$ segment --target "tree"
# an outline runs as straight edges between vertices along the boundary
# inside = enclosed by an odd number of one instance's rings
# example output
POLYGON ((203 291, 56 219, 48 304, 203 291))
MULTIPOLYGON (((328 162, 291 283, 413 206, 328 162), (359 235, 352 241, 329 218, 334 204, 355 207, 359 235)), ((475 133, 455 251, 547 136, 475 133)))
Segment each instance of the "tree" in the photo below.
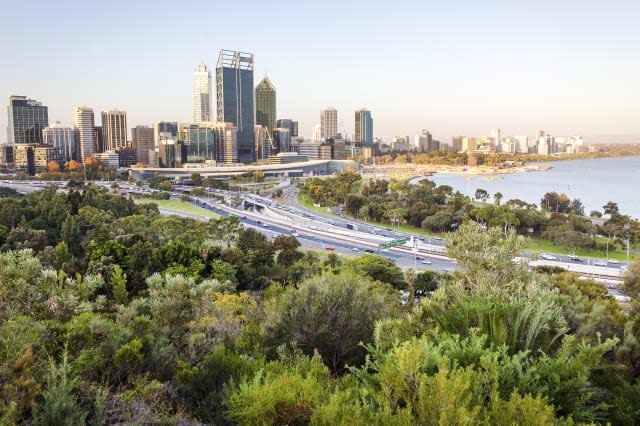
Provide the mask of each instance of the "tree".
POLYGON ((125 305, 128 300, 127 283, 127 277, 122 270, 122 268, 116 263, 113 267, 111 274, 109 278, 109 283, 110 283, 114 301, 117 304, 121 305, 125 305))
POLYGON ((200 174, 198 173, 192 173, 190 176, 193 186, 198 186, 198 187, 203 185, 204 181, 200 174))
POLYGON ((332 271, 335 271, 342 263, 339 256, 335 253, 328 253, 327 258, 324 263, 331 268, 332 271))
POLYGON ((60 172, 61 168, 59 163, 56 161, 52 160, 47 163, 47 170, 50 172, 60 172))
POLYGON ((494 195, 494 200, 496 205, 500 205, 500 203, 503 197, 503 194, 500 192, 496 192, 494 195))
POLYGON ((65 169, 73 172, 78 171, 82 169, 82 166, 75 160, 69 160, 65 165, 65 169))
POLYGON ((617 203, 610 201, 602 207, 605 215, 612 215, 619 214, 619 208, 617 203))
POLYGON ((75 396, 75 391, 79 381, 72 375, 71 367, 68 361, 66 349, 62 361, 59 365, 52 359, 50 359, 46 386, 43 393, 43 402, 39 404, 35 413, 33 424, 38 425, 65 425, 72 426, 85 424, 87 413, 80 408, 75 396))
POLYGON ((636 259, 636 260, 630 263, 626 272, 624 276, 624 289, 627 294, 632 297, 636 299, 640 299, 640 259, 636 259))
POLYGON ((406 285, 402 271, 393 261, 385 257, 372 254, 364 254, 364 255, 350 259, 346 263, 347 267, 351 268, 355 272, 365 275, 374 280, 389 284, 397 288, 402 288, 406 285))
POLYGON ((277 263, 285 267, 289 267, 305 255, 297 250, 300 246, 300 243, 295 236, 278 235, 273 242, 273 249, 279 252, 277 256, 277 263))
POLYGON ((416 286, 417 274, 411 267, 404 272, 404 279, 407 284, 409 295, 407 303, 407 308, 412 309, 414 304, 416 293, 416 286))
POLYGON ((474 197, 475 199, 483 202, 484 204, 489 197, 489 195, 487 191, 483 189, 479 188, 480 189, 476 189, 474 197))
POLYGON ((360 365, 364 359, 364 350, 360 343, 367 343, 372 340, 374 323, 378 320, 393 315, 395 302, 391 293, 359 275, 346 273, 341 275, 327 274, 303 282, 298 289, 289 288, 266 305, 267 318, 264 324, 266 340, 274 347, 278 346, 283 342, 292 342, 307 355, 312 356, 316 350, 332 371, 338 372, 346 365, 360 365))

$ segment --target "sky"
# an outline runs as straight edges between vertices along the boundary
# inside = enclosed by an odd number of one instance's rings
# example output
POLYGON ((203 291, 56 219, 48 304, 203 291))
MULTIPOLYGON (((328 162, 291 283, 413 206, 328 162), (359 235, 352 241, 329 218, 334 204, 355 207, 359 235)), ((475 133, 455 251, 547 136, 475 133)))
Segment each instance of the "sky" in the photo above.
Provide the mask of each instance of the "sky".
MULTIPOLYGON (((187 122, 192 120, 192 72, 201 60, 214 69, 220 48, 254 53, 256 86, 266 72, 277 89, 277 117, 298 119, 302 136, 310 137, 324 106, 338 109, 339 129, 353 135, 355 110, 363 106, 373 111, 374 135, 388 140, 395 135, 414 135, 428 128, 437 140, 448 141, 454 135, 482 136, 499 127, 504 135, 534 135, 538 128, 557 136, 584 135, 587 142, 640 142, 640 1, 556 1, 429 1, 425 0, 365 1, 217 1, 112 0, 105 2, 66 0, 0 0, 0 96, 25 95, 49 106, 49 121, 72 125, 74 107, 88 105, 98 112, 113 107, 127 111, 129 128, 161 120, 187 122)), ((0 114, 0 142, 6 142, 7 114, 0 114)))

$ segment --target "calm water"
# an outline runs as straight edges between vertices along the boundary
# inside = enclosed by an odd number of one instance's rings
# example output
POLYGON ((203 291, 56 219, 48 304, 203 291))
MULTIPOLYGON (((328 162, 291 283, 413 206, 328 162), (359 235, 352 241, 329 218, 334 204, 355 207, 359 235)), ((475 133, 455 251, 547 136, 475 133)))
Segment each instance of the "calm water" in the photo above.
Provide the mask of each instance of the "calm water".
POLYGON ((579 198, 585 207, 586 214, 593 210, 602 211, 602 206, 609 201, 617 202, 621 212, 635 218, 640 218, 640 155, 631 157, 604 158, 585 160, 563 161, 544 163, 554 168, 547 171, 498 175, 470 176, 465 175, 437 174, 429 178, 439 185, 446 184, 463 193, 472 197, 478 188, 488 190, 492 201, 494 192, 500 192, 504 195, 502 203, 509 199, 517 198, 532 203, 538 204, 545 193, 553 191, 567 194, 571 199, 579 198))

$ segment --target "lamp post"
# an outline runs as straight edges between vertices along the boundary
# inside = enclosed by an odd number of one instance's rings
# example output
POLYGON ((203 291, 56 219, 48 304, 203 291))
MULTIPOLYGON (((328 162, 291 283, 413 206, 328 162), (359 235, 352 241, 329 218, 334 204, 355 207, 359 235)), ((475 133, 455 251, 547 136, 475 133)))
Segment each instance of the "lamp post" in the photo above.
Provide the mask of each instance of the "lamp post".
POLYGON ((627 236, 627 259, 627 263, 629 263, 630 251, 630 229, 628 221, 624 226, 627 236))

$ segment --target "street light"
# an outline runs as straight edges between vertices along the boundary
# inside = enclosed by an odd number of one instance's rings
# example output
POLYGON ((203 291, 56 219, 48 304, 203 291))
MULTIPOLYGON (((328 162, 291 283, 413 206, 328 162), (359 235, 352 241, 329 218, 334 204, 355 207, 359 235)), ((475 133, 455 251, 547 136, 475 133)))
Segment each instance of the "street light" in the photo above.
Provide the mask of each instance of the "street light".
POLYGON ((630 248, 630 229, 628 221, 624 226, 625 231, 626 229, 627 239, 627 263, 629 263, 629 259, 630 255, 629 256, 630 248))

